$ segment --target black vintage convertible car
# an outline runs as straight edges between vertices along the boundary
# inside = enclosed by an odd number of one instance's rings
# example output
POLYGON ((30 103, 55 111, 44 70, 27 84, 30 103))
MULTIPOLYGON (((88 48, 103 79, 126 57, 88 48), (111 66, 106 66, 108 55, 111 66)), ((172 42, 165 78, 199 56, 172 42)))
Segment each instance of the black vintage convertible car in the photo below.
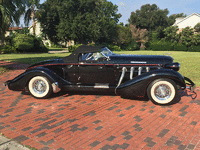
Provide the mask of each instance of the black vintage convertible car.
POLYGON ((160 104, 168 104, 173 102, 177 96, 177 90, 186 88, 185 80, 187 81, 190 88, 194 88, 194 83, 188 78, 183 76, 177 72, 180 68, 180 64, 176 62, 173 62, 173 58, 169 56, 147 55, 133 55, 115 54, 106 47, 96 46, 95 47, 82 45, 78 48, 70 55, 64 58, 44 61, 29 66, 26 71, 12 80, 9 80, 4 83, 11 90, 23 90, 27 88, 31 95, 37 98, 48 98, 52 93, 56 93, 61 90, 70 91, 112 91, 121 96, 130 97, 143 98, 147 97, 155 103, 160 104))

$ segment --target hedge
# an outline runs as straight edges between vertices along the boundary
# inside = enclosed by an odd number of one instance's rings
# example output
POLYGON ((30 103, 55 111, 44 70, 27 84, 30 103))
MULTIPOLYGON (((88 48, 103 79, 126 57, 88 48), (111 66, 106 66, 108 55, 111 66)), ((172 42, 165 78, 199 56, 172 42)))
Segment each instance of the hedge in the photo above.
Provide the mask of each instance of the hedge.
POLYGON ((175 45, 174 44, 174 49, 172 50, 177 51, 187 51, 188 49, 186 46, 180 43, 179 43, 175 45))
POLYGON ((161 40, 157 42, 150 42, 148 49, 150 49, 154 51, 183 51, 196 52, 200 52, 200 45, 198 46, 194 46, 188 47, 185 45, 181 43, 175 44, 167 41, 161 40))
POLYGON ((192 46, 188 48, 188 51, 191 52, 200 52, 200 45, 198 46, 192 46))
POLYGON ((36 37, 32 35, 28 34, 29 35, 25 34, 22 34, 18 33, 14 35, 13 34, 12 44, 10 45, 13 45, 17 52, 48 52, 48 50, 44 45, 42 39, 43 38, 36 37))
POLYGON ((155 51, 169 51, 173 50, 173 44, 172 44, 169 42, 164 41, 160 41, 158 42, 151 42, 150 44, 150 48, 155 51))

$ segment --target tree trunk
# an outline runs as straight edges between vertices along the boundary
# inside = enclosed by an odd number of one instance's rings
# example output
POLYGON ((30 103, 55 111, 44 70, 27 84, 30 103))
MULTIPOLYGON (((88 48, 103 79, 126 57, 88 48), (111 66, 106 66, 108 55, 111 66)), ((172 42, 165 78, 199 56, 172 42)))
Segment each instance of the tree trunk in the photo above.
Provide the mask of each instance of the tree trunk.
POLYGON ((36 26, 35 22, 35 18, 33 16, 33 34, 35 37, 35 30, 36 26))

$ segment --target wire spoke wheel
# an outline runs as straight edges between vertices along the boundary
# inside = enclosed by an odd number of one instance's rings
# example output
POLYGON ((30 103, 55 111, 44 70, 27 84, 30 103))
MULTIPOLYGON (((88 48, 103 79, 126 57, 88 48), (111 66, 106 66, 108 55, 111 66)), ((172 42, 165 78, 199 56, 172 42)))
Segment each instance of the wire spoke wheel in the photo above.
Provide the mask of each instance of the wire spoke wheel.
POLYGON ((28 87, 29 91, 31 94, 32 95, 37 98, 45 98, 49 97, 49 96, 52 92, 52 88, 50 83, 47 78, 46 78, 42 76, 35 76, 37 77, 33 77, 29 82, 28 87))
POLYGON ((152 102, 159 104, 168 104, 172 102, 173 102, 176 97, 177 93, 177 87, 174 81, 169 79, 160 79, 156 80, 150 84, 147 90, 147 94, 150 100, 151 98, 152 102))

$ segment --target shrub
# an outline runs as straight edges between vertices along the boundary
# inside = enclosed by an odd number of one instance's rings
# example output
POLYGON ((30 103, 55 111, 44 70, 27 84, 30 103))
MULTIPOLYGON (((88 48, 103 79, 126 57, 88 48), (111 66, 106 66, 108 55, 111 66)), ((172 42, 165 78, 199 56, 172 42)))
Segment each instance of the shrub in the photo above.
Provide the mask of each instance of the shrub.
POLYGON ((196 32, 200 32, 200 23, 197 23, 194 27, 194 28, 196 32))
POLYGON ((155 51, 169 51, 173 50, 173 44, 169 42, 162 40, 158 41, 160 42, 151 42, 150 44, 150 48, 155 51))
POLYGON ((17 52, 15 48, 9 45, 5 45, 2 49, 0 49, 1 54, 5 54, 16 53, 17 52))
POLYGON ((76 44, 78 45, 68 46, 68 51, 71 52, 72 52, 80 46, 83 44, 76 44))
POLYGON ((49 48, 50 46, 49 42, 45 42, 45 46, 49 48))
POLYGON ((112 51, 121 51, 121 48, 119 46, 110 44, 111 45, 107 45, 108 48, 112 51))
POLYGON ((151 39, 152 37, 152 42, 158 42, 159 41, 158 38, 158 33, 156 32, 152 32, 152 33, 151 37, 152 35, 151 39))
POLYGON ((174 51, 187 51, 188 49, 186 46, 181 43, 177 43, 179 44, 174 45, 174 51))
POLYGON ((127 51, 131 51, 138 50, 140 49, 140 43, 135 43, 137 42, 133 41, 125 47, 123 48, 127 51))
POLYGON ((188 48, 188 51, 191 52, 200 52, 200 45, 196 46, 192 46, 188 48))
POLYGON ((17 33, 16 35, 15 33, 13 40, 13 44, 17 51, 20 52, 48 52, 48 50, 44 45, 42 39, 43 38, 39 38, 32 35, 21 34, 17 33))
POLYGON ((51 48, 64 48, 66 46, 58 44, 53 44, 55 43, 51 42, 51 48))

